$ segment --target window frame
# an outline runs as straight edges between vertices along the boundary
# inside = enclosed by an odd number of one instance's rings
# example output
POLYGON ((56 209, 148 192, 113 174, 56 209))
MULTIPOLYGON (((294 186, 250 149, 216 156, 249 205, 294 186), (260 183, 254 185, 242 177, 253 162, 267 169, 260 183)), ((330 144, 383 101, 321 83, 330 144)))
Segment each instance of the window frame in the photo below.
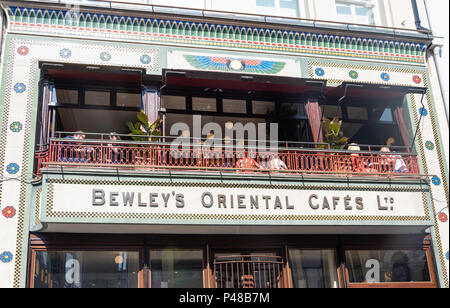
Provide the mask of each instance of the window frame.
MULTIPOLYGON (((283 15, 281 13, 281 9, 280 0, 273 0, 275 4, 274 8, 273 6, 274 11, 275 9, 274 14, 263 14, 259 12, 257 12, 257 14, 264 15, 270 15, 280 17, 299 18, 301 18, 301 7, 299 3, 299 0, 294 0, 294 1, 296 5, 296 13, 297 13, 295 17, 283 15)), ((257 5, 257 1, 259 0, 254 0, 254 5, 255 9, 262 6, 257 5)))
POLYGON ((377 0, 336 0, 335 2, 336 10, 335 8, 337 18, 338 20, 341 15, 338 14, 337 10, 337 6, 340 5, 346 5, 350 6, 352 22, 351 23, 359 25, 363 25, 380 26, 381 24, 380 11, 380 6, 377 0), (372 9, 374 16, 374 24, 362 24, 358 22, 357 18, 356 9, 358 7, 369 7, 372 9))

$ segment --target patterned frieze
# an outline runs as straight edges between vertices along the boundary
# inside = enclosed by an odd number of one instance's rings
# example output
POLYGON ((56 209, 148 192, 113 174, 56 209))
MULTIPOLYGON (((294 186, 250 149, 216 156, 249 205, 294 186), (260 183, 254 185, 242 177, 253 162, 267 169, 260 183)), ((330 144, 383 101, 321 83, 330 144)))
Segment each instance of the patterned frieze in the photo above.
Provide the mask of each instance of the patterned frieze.
POLYGON ((336 57, 418 64, 424 65, 425 60, 426 44, 417 42, 375 38, 368 36, 353 36, 346 34, 325 34, 309 30, 305 31, 284 30, 261 26, 250 26, 231 24, 220 22, 202 22, 186 20, 179 16, 175 19, 154 17, 150 16, 144 17, 107 14, 98 12, 74 12, 68 9, 56 9, 13 7, 7 7, 8 31, 18 33, 38 33, 59 36, 111 40, 129 40, 162 44, 186 45, 204 47, 215 47, 228 49, 239 49, 314 56, 336 57))

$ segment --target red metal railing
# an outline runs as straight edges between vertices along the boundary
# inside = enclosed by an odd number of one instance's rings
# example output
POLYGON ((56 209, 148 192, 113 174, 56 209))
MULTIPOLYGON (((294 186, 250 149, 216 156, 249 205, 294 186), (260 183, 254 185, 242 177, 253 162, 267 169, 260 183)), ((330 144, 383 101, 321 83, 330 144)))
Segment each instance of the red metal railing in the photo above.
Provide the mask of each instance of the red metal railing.
POLYGON ((281 257, 273 256, 240 255, 238 256, 226 256, 216 257, 214 260, 214 268, 216 288, 283 288, 287 287, 284 263, 281 257))
POLYGON ((337 151, 313 148, 295 148, 287 147, 279 148, 276 153, 269 150, 261 150, 255 147, 215 148, 207 147, 190 143, 182 146, 175 146, 171 143, 157 142, 135 142, 95 140, 60 139, 51 139, 48 150, 36 154, 37 173, 39 177, 42 167, 58 166, 71 167, 82 167, 127 168, 149 170, 160 170, 164 169, 253 173, 251 172, 294 174, 315 174, 387 176, 420 175, 418 160, 416 155, 409 153, 382 153, 378 151, 337 151))

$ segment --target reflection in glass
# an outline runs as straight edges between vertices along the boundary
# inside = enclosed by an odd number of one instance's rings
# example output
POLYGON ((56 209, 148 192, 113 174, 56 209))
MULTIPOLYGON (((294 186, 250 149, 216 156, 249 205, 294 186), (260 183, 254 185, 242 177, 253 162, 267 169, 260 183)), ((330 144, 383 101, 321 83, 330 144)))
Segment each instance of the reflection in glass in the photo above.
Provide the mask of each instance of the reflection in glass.
POLYGON ((85 103, 86 105, 105 106, 109 106, 110 104, 110 92, 102 91, 87 91, 89 90, 85 91, 85 103))
POLYGON ((202 250, 189 250, 166 249, 162 250, 151 250, 150 255, 151 285, 152 288, 203 288, 203 283, 202 273, 203 267, 202 262, 203 258, 203 254, 202 250))
POLYGON ((193 97, 192 100, 192 107, 193 111, 216 112, 217 110, 217 103, 216 98, 207 98, 193 97))
POLYGON ((162 107, 167 109, 180 110, 186 110, 186 97, 184 96, 170 96, 164 95, 166 96, 162 96, 162 107))
POLYGON ((141 107, 141 94, 139 93, 121 92, 117 92, 117 106, 120 107, 134 107, 138 108, 141 107))
POLYGON ((139 252, 103 251, 37 251, 35 255, 34 282, 34 288, 138 288, 139 259, 139 252))
POLYGON ((294 288, 337 288, 338 286, 337 273, 335 259, 335 250, 311 250, 289 249, 289 258, 292 270, 293 279, 293 284, 294 288))
POLYGON ((78 104, 78 90, 72 89, 58 89, 56 88, 54 89, 52 101, 57 103, 58 104, 67 104, 74 105, 78 104))
POLYGON ((227 99, 223 99, 223 112, 228 113, 236 113, 245 114, 247 113, 246 102, 245 100, 237 100, 227 99))
POLYGON ((252 110, 253 114, 258 115, 270 115, 272 112, 273 114, 276 108, 275 103, 276 102, 259 101, 252 101, 252 110))
POLYGON ((424 250, 405 251, 406 250, 370 250, 362 251, 350 250, 346 252, 346 260, 349 272, 349 276, 350 282, 356 283, 399 282, 430 282, 430 277, 426 253, 424 250))

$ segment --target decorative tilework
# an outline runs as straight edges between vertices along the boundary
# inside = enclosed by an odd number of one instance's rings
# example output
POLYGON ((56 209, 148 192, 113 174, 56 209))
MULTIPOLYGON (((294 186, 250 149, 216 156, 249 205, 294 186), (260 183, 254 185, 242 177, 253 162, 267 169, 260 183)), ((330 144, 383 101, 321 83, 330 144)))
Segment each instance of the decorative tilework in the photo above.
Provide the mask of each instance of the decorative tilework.
POLYGON ((442 223, 446 223, 448 221, 448 217, 447 214, 443 213, 440 213, 438 217, 439 219, 442 223))
POLYGON ((15 163, 10 163, 7 167, 7 169, 6 167, 8 173, 11 174, 17 174, 19 171, 19 166, 15 163))
POLYGON ((428 110, 422 107, 419 109, 419 114, 423 116, 427 116, 428 114, 428 110))
POLYGON ((150 63, 151 61, 151 57, 148 55, 145 54, 140 57, 140 61, 141 63, 146 65, 150 63))
POLYGON ((0 261, 4 263, 10 263, 12 261, 13 257, 12 253, 5 251, 7 252, 3 252, 0 256, 0 261))
POLYGON ((66 48, 64 49, 62 49, 59 54, 60 54, 61 57, 66 59, 70 57, 71 57, 72 53, 71 50, 70 50, 66 48))
POLYGON ((66 25, 66 10, 60 10, 40 8, 7 7, 10 22, 9 27, 10 31, 19 31, 45 33, 52 35, 76 36, 82 38, 86 37, 127 39, 173 43, 178 44, 190 44, 198 46, 217 46, 225 48, 241 48, 278 51, 293 53, 360 58, 413 63, 424 63, 427 45, 408 41, 385 40, 378 38, 364 37, 351 37, 347 35, 315 33, 265 27, 254 27, 229 24, 223 21, 207 22, 192 21, 188 19, 183 20, 150 18, 145 17, 112 15, 86 12, 74 15, 72 21, 72 26, 66 25))
POLYGON ((100 58, 101 60, 106 62, 110 60, 112 56, 111 55, 109 52, 103 52, 100 54, 100 58))
POLYGON ((183 55, 189 64, 198 69, 208 69, 226 71, 244 71, 250 73, 275 74, 279 73, 285 66, 286 62, 271 61, 263 60, 259 60, 240 58, 241 59, 225 57, 201 56, 197 55, 183 55))
POLYGON ((10 129, 11 131, 16 133, 21 131, 23 128, 22 124, 21 123, 16 121, 17 122, 13 122, 10 126, 10 129))
POLYGON ((387 73, 382 73, 381 75, 381 79, 386 82, 387 82, 391 79, 389 74, 387 73))
POLYGON ((324 76, 325 75, 325 71, 321 68, 316 68, 315 70, 315 74, 320 77, 324 76))
POLYGON ((2 210, 2 215, 6 218, 11 218, 15 216, 16 215, 16 211, 14 207, 10 206, 7 207, 2 210))
POLYGON ((18 83, 14 85, 14 91, 17 93, 21 93, 25 92, 26 88, 25 84, 21 83, 18 83))
POLYGON ((435 147, 433 142, 429 141, 428 140, 425 144, 425 146, 428 150, 432 151, 430 150, 434 150, 435 147))
POLYGON ((352 79, 356 79, 360 76, 358 74, 355 70, 351 70, 349 73, 349 77, 352 79))
POLYGON ((24 56, 28 55, 29 51, 29 48, 26 46, 20 46, 17 51, 19 55, 24 56))
POLYGON ((414 75, 413 78, 413 82, 416 84, 420 84, 422 81, 421 77, 417 75, 414 75))
POLYGON ((435 186, 439 186, 441 183, 441 179, 439 177, 435 176, 432 178, 432 182, 435 186))

